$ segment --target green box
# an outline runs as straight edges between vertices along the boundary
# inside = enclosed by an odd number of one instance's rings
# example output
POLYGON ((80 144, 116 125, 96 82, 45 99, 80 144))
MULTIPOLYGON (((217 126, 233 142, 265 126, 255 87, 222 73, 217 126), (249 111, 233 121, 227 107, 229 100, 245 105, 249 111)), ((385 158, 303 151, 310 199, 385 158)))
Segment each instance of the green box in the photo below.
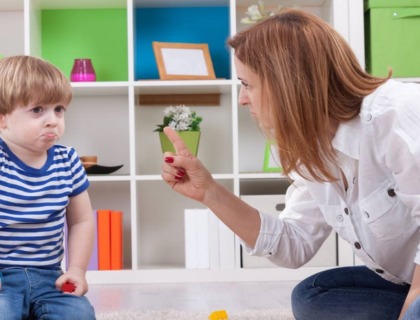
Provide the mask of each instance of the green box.
POLYGON ((420 0, 365 0, 365 34, 366 66, 368 71, 374 75, 379 76, 386 76, 390 67, 393 71, 393 77, 420 77, 420 0))

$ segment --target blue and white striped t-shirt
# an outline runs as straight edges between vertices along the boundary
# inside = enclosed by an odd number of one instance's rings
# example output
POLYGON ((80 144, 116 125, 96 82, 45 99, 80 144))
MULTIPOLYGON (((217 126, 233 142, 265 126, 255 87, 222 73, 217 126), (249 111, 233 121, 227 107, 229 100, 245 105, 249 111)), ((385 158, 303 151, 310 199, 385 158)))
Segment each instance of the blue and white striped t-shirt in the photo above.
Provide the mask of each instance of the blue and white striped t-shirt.
POLYGON ((64 255, 63 242, 63 232, 66 210, 70 197, 75 196, 86 190, 89 185, 86 173, 77 154, 73 148, 56 145, 49 149, 46 163, 42 168, 38 169, 27 166, 14 155, 4 142, 0 138, 0 267, 25 266, 50 268, 59 266, 64 255))

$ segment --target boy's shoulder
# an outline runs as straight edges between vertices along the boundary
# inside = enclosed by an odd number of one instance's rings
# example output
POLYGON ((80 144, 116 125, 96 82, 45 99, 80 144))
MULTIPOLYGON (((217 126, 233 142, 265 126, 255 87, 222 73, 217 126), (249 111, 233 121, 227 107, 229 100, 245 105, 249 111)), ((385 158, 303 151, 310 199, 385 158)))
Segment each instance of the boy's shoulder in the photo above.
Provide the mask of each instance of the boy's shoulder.
POLYGON ((74 153, 75 151, 74 147, 68 146, 57 144, 52 147, 54 151, 54 152, 59 153, 70 153, 70 152, 74 153))
POLYGON ((77 158, 77 154, 74 148, 75 147, 61 145, 57 144, 58 145, 54 145, 51 150, 53 155, 55 159, 59 158, 68 160, 72 159, 76 156, 77 158))

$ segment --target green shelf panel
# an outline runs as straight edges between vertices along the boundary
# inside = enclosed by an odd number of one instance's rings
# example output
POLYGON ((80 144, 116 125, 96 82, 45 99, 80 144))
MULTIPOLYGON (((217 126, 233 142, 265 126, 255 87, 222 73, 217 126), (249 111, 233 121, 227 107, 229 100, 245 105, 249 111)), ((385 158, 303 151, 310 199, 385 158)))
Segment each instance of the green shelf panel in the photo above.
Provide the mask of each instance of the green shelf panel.
POLYGON ((75 58, 90 58, 95 69, 97 81, 128 81, 127 16, 126 9, 73 9, 71 10, 43 10, 41 13, 41 41, 42 57, 55 65, 69 77, 73 64, 75 58))

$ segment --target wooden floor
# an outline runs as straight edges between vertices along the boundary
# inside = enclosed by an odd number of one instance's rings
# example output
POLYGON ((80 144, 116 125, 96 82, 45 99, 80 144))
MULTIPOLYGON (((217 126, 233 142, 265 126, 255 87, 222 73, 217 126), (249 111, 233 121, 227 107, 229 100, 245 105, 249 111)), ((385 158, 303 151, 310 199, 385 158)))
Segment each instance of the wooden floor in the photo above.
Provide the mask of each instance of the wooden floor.
POLYGON ((190 311, 201 311, 210 312, 216 310, 224 309, 228 311, 235 312, 252 309, 277 309, 290 308, 290 294, 296 282, 283 281, 281 282, 242 282, 196 283, 149 284, 115 285, 90 285, 87 297, 94 306, 96 313, 120 311, 141 311, 165 309, 172 309, 190 311))

